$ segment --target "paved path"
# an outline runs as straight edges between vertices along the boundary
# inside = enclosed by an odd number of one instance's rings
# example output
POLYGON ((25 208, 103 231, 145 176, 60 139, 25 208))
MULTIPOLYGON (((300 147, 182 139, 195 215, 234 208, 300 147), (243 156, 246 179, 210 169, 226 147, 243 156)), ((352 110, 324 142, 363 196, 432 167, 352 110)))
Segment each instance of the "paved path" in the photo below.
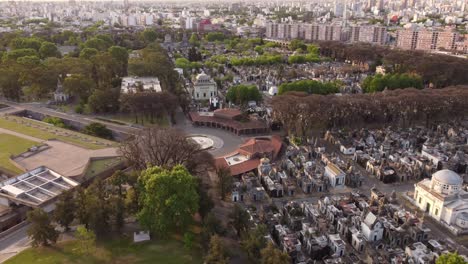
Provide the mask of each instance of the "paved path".
POLYGON ((4 262, 30 246, 30 240, 27 235, 27 231, 29 224, 21 228, 8 235, 0 240, 0 263, 4 262))

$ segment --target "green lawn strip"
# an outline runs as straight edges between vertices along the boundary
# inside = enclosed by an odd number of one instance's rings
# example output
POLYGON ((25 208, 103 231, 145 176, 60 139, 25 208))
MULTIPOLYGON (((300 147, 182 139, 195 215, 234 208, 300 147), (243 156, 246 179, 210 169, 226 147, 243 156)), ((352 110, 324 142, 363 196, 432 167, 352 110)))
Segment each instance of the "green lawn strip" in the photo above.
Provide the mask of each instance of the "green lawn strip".
POLYGON ((82 255, 78 253, 78 241, 72 241, 64 242, 50 248, 31 248, 27 249, 5 262, 7 264, 13 264, 36 263, 44 264, 67 263, 139 263, 143 264, 162 263, 167 264, 202 263, 202 258, 200 250, 191 250, 185 249, 182 243, 174 240, 163 240, 151 241, 135 244, 127 239, 118 239, 98 243, 94 252, 82 255))
POLYGON ((113 158, 100 159, 91 161, 90 164, 85 173, 84 178, 87 179, 91 178, 104 171, 107 169, 112 167, 116 165, 122 161, 119 157, 111 157, 113 158))
MULTIPOLYGON (((89 141, 89 142, 69 136, 57 135, 51 132, 44 131, 40 129, 21 124, 11 120, 7 120, 4 118, 0 118, 0 127, 6 129, 30 136, 45 140, 53 139, 57 139, 62 141, 71 143, 90 149, 99 149, 106 148, 106 145, 99 145, 92 142, 99 141, 109 143, 115 146, 118 145, 114 142, 110 141, 83 134, 73 131, 65 129, 54 127, 54 129, 62 131, 63 133, 74 134, 81 137, 86 137, 89 141)), ((25 120, 39 126, 47 126, 44 124, 31 120, 25 120)), ((11 117, 10 115, 9 119, 15 118, 15 119, 20 117, 11 117)))
POLYGON ((9 159, 10 155, 17 155, 26 151, 30 148, 36 145, 39 145, 40 143, 25 139, 15 136, 7 134, 0 134, 0 166, 17 173, 22 173, 22 171, 11 163, 9 159))
POLYGON ((119 122, 123 122, 129 124, 134 124, 141 125, 142 118, 144 122, 143 126, 148 127, 152 126, 157 125, 157 126, 166 127, 169 125, 169 121, 167 117, 166 116, 159 118, 154 118, 153 123, 149 122, 151 121, 149 117, 148 118, 144 118, 143 116, 139 116, 138 119, 139 123, 136 123, 135 116, 131 114, 117 114, 113 115, 105 116, 105 119, 112 120, 119 122))

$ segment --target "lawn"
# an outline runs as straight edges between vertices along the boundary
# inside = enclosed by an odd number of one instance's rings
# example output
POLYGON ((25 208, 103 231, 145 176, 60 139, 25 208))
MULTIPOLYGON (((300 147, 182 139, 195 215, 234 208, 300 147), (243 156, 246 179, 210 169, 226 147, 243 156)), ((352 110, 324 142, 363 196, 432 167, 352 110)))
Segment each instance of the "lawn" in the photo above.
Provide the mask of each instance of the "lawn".
POLYGON ((100 149, 112 146, 117 146, 116 142, 105 140, 69 130, 55 127, 35 121, 13 116, 8 116, 8 121, 5 117, 0 118, 0 127, 26 135, 45 140, 52 139, 56 139, 90 149, 100 149), (29 126, 20 122, 29 123, 29 126))
POLYGON ((148 127, 157 125, 158 126, 165 127, 169 126, 169 122, 168 117, 165 116, 161 118, 154 118, 153 123, 151 123, 151 121, 149 117, 139 116, 139 123, 137 124, 135 118, 135 116, 131 114, 120 113, 118 114, 103 116, 104 121, 106 119, 109 121, 116 121, 120 123, 132 124, 142 125, 141 122, 143 118, 143 122, 144 120, 143 126, 148 127))
POLYGON ((10 155, 17 155, 24 152, 31 147, 39 144, 39 143, 11 135, 7 134, 0 134, 0 166, 5 168, 13 172, 18 173, 18 174, 23 172, 11 163, 9 159, 10 155))
POLYGON ((128 240, 114 240, 98 244, 93 253, 82 255, 78 254, 78 244, 75 240, 62 243, 52 248, 31 248, 22 252, 5 262, 7 264, 24 264, 33 263, 44 264, 67 263, 75 263, 79 264, 83 263, 117 263, 128 264, 132 263, 149 264, 185 264, 183 263, 191 264, 202 263, 201 250, 191 250, 185 249, 182 243, 175 240, 164 240, 152 241, 139 244, 135 244, 128 240))
POLYGON ((113 158, 100 159, 91 161, 89 166, 86 171, 84 177, 86 179, 93 178, 93 177, 109 168, 113 167, 119 164, 123 160, 118 157, 111 157, 113 158))

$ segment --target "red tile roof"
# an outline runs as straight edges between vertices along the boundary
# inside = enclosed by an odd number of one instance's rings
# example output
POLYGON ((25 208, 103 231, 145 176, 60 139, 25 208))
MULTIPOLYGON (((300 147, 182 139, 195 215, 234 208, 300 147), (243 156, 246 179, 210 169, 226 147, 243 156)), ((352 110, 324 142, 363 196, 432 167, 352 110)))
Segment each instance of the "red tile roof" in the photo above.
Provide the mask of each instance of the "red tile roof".
POLYGON ((273 136, 270 138, 252 138, 248 140, 244 144, 239 147, 239 152, 244 155, 251 156, 255 154, 273 153, 273 159, 275 159, 280 151, 282 144, 281 139, 277 136, 273 136))
POLYGON ((249 172, 257 168, 260 163, 260 159, 256 158, 257 159, 251 159, 244 162, 240 163, 230 166, 227 163, 224 157, 220 157, 215 159, 215 164, 217 168, 229 168, 231 175, 234 176, 249 172))

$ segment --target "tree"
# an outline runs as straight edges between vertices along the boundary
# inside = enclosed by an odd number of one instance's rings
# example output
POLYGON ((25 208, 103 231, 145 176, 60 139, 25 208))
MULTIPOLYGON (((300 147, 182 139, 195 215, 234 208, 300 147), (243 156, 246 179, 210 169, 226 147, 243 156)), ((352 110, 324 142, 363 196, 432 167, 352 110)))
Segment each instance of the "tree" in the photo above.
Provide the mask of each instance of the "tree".
POLYGON ((203 182, 201 178, 197 178, 198 182, 198 187, 197 189, 199 197, 199 212, 202 218, 206 218, 205 217, 211 210, 214 206, 213 200, 207 191, 208 189, 209 191, 210 187, 208 184, 203 184, 203 182))
POLYGON ((46 212, 41 209, 35 209, 28 212, 27 215, 28 220, 31 224, 27 232, 28 236, 32 239, 32 244, 34 247, 41 246, 47 246, 52 243, 52 244, 56 243, 59 234, 52 225, 49 216, 46 212))
POLYGON ((221 168, 216 171, 218 178, 218 189, 222 200, 224 201, 224 200, 228 194, 232 191, 233 185, 233 177, 232 177, 229 169, 227 168, 221 168))
POLYGON ((120 94, 118 89, 107 89, 101 90, 96 88, 88 99, 88 105, 91 111, 97 113, 116 112, 119 108, 119 98, 120 94))
POLYGON ((187 249, 191 250, 193 248, 194 240, 195 242, 195 237, 193 233, 191 232, 185 232, 183 238, 184 247, 187 249))
POLYGON ((61 54, 60 53, 56 45, 53 43, 45 41, 44 43, 43 41, 39 50, 40 57, 44 59, 48 57, 57 57, 61 54))
POLYGON ((138 214, 138 218, 141 224, 148 229, 160 235, 165 235, 172 230, 184 231, 192 220, 193 215, 198 211, 198 204, 197 183, 194 177, 189 173, 185 167, 178 165, 169 170, 158 167, 151 167, 143 171, 139 179, 139 186, 141 186, 140 195, 140 201, 141 209, 138 214))
POLYGON ((185 133, 177 129, 171 128, 150 127, 144 129, 132 139, 124 141, 120 147, 120 151, 125 159, 133 166, 137 169, 143 170, 150 166, 159 166, 168 169, 180 164, 186 167, 191 173, 195 174, 200 173, 213 166, 213 161, 212 157, 208 152, 201 150, 199 145, 193 141, 188 140, 185 133))
POLYGON ((296 39, 295 39, 291 41, 289 45, 289 49, 292 51, 296 51, 297 49, 301 49, 302 51, 306 51, 307 49, 307 45, 304 44, 303 41, 296 39))
POLYGON ((250 231, 245 233, 242 238, 241 245, 244 250, 252 261, 255 261, 261 258, 261 250, 266 247, 267 241, 265 237, 267 234, 267 229, 265 225, 259 225, 254 229, 250 230, 250 231))
POLYGON ((455 252, 456 253, 449 253, 443 254, 436 260, 436 264, 468 264, 459 254, 455 252))
POLYGON ((93 230, 95 234, 99 237, 108 234, 110 223, 111 213, 111 209, 110 202, 108 196, 107 187, 101 179, 96 179, 86 191, 87 201, 87 208, 86 206, 89 222, 89 228, 93 230))
POLYGON ((157 34, 155 30, 153 29, 145 29, 143 32, 143 36, 146 41, 148 42, 152 42, 156 41, 157 37, 157 34))
POLYGON ((58 223, 67 231, 69 230, 69 226, 73 221, 75 217, 74 210, 70 210, 70 208, 75 208, 75 203, 74 196, 73 192, 69 191, 67 191, 60 196, 55 206, 54 215, 54 220, 58 223))
POLYGON ((189 43, 193 46, 199 46, 200 44, 199 39, 196 33, 192 33, 191 38, 190 36, 189 43))
POLYGON ((119 76, 125 76, 127 72, 128 60, 129 55, 127 50, 123 47, 117 46, 113 46, 108 49, 108 51, 112 57, 115 61, 119 68, 117 72, 118 72, 119 76))
POLYGON ((282 251, 276 247, 271 243, 268 243, 267 247, 261 250, 261 264, 287 264, 291 263, 290 257, 286 252, 282 251))
POLYGON ((73 74, 71 75, 66 77, 63 83, 63 86, 66 92, 71 95, 76 96, 82 101, 80 102, 86 103, 88 100, 88 98, 91 94, 95 87, 95 83, 89 78, 82 74, 73 74))
POLYGON ((125 195, 123 189, 123 185, 128 182, 128 178, 126 174, 119 170, 112 175, 109 179, 112 185, 116 187, 116 194, 112 196, 111 201, 112 206, 113 204, 113 213, 115 225, 118 232, 124 226, 125 208, 125 195))
POLYGON ((88 230, 87 228, 83 226, 78 226, 76 232, 75 231, 75 236, 78 241, 79 245, 79 250, 81 254, 86 255, 91 254, 93 250, 94 252, 96 241, 96 236, 92 230, 88 230))
POLYGON ((238 236, 240 237, 241 233, 245 231, 248 228, 249 224, 249 216, 248 212, 236 204, 233 209, 233 210, 229 215, 230 221, 230 225, 235 229, 238 236))
POLYGON ((87 196, 85 191, 82 187, 78 187, 76 190, 76 210, 75 215, 79 222, 79 223, 83 224, 87 229, 89 226, 90 210, 88 209, 89 207, 88 196, 87 196))
POLYGON ((240 105, 244 105, 248 103, 249 101, 253 101, 258 102, 262 100, 262 95, 258 89, 255 85, 237 85, 229 88, 228 93, 227 91, 226 97, 229 101, 230 102, 240 105))
POLYGON ((210 244, 208 252, 205 258, 205 259, 204 263, 209 264, 225 264, 229 263, 229 259, 226 255, 226 253, 224 247, 220 238, 218 235, 213 235, 210 240, 210 244))
POLYGON ((93 122, 88 125, 83 129, 83 133, 90 135, 107 139, 113 139, 112 131, 102 124, 101 123, 93 122))
POLYGON ((79 55, 79 58, 82 59, 90 60, 93 56, 97 55, 100 52, 97 49, 93 48, 85 48, 83 49, 82 49, 79 55))

